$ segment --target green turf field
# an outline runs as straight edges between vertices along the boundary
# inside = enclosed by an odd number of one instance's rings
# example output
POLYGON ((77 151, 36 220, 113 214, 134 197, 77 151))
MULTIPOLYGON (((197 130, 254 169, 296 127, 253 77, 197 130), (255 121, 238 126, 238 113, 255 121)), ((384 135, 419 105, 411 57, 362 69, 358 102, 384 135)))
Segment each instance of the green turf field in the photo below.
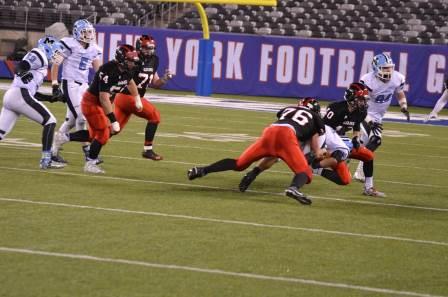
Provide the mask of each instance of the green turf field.
MULTIPOLYGON (((92 296, 117 297, 158 296, 300 296, 313 297, 382 296, 448 296, 448 157, 445 153, 448 146, 448 127, 393 123, 385 123, 384 145, 376 153, 375 186, 387 194, 388 198, 368 198, 361 195, 362 184, 354 182, 346 187, 336 186, 318 176, 302 190, 313 198, 313 206, 304 206, 283 195, 283 190, 289 185, 292 175, 286 166, 279 164, 259 177, 247 193, 236 190, 243 173, 231 172, 213 174, 191 182, 186 177, 187 170, 194 165, 207 164, 226 157, 237 157, 274 117, 272 113, 164 104, 156 104, 163 116, 154 149, 166 158, 158 163, 140 158, 145 122, 133 117, 125 129, 102 150, 106 175, 94 176, 82 173, 83 157, 79 143, 70 143, 64 146, 63 156, 71 163, 63 170, 39 171, 41 126, 22 118, 6 141, 0 144, 0 297, 92 296)), ((47 104, 61 123, 66 107, 59 103, 47 104)))

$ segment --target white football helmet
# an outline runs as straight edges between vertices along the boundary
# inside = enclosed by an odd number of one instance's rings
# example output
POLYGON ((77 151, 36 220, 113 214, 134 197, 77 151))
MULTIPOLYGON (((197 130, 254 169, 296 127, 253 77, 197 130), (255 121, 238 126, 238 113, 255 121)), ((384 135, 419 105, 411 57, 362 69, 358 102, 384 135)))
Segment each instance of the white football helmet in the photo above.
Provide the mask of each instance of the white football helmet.
POLYGON ((379 79, 387 81, 391 79, 393 71, 394 71, 395 64, 394 64, 392 59, 389 54, 384 53, 376 55, 373 59, 372 64, 373 72, 374 70, 375 74, 379 79))
POLYGON ((93 26, 90 22, 85 19, 80 19, 75 22, 73 26, 73 36, 76 40, 87 43, 88 44, 94 41, 95 39, 95 30, 93 26))

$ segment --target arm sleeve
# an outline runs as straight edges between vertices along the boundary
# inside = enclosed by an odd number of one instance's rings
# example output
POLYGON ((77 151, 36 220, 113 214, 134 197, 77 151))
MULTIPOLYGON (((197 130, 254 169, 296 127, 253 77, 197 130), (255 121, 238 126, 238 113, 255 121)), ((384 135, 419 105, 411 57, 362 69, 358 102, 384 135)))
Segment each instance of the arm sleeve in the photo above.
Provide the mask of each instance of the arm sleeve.
POLYGON ((43 94, 39 92, 36 92, 34 96, 38 101, 44 101, 53 102, 56 100, 53 100, 53 96, 51 95, 43 94))

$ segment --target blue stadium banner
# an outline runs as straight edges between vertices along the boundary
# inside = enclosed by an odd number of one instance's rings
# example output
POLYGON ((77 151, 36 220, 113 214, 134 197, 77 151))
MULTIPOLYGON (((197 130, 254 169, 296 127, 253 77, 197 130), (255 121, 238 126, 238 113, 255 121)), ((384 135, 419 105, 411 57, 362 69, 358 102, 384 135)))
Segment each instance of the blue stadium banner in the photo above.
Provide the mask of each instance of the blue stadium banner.
MULTIPOLYGON (((384 51, 390 53, 396 65, 396 69, 405 75, 407 80, 405 90, 411 106, 433 106, 442 91, 445 74, 448 74, 448 45, 424 45, 304 38, 223 33, 212 33, 210 37, 213 41, 212 92, 217 93, 290 97, 313 96, 321 99, 340 100, 346 87, 352 82, 357 80, 370 69, 373 56, 384 51)), ((164 69, 170 69, 174 74, 174 78, 166 85, 166 89, 191 91, 195 91, 196 79, 198 72, 199 43, 203 33, 196 31, 190 31, 119 26, 96 26, 98 44, 104 48, 104 60, 112 59, 117 45, 124 43, 133 44, 141 34, 151 34, 157 42, 157 53, 160 58, 159 74, 163 74, 164 69)))

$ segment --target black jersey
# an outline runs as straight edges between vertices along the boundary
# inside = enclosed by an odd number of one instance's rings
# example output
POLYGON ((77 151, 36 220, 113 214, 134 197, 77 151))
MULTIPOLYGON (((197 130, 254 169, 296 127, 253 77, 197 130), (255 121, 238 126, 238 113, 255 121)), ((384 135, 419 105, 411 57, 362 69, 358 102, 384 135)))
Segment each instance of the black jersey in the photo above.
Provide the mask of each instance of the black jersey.
POLYGON ((367 114, 367 110, 363 111, 356 110, 350 113, 348 107, 348 103, 345 101, 341 101, 330 104, 327 108, 326 114, 323 119, 325 124, 331 127, 340 135, 344 135, 348 131, 352 129, 355 131, 360 131, 360 125, 362 121, 366 118, 367 114))
POLYGON ((126 87, 133 76, 133 72, 129 71, 121 72, 117 63, 117 62, 113 60, 102 65, 96 73, 93 80, 88 89, 88 93, 89 92, 98 98, 100 92, 106 92, 112 95, 120 92, 126 87))
POLYGON ((296 136, 300 142, 305 142, 311 139, 314 134, 318 133, 319 135, 323 135, 325 132, 325 127, 323 122, 320 116, 314 112, 307 108, 302 106, 292 106, 281 109, 277 114, 278 121, 275 122, 275 124, 288 124, 292 126, 295 130, 296 136))
MULTIPOLYGON (((153 55, 144 61, 142 65, 138 66, 138 67, 134 74, 133 78, 137 86, 138 90, 140 96, 143 97, 149 84, 151 83, 159 65, 159 59, 157 55, 153 55)), ((122 93, 129 94, 130 93, 127 87, 122 93)))

